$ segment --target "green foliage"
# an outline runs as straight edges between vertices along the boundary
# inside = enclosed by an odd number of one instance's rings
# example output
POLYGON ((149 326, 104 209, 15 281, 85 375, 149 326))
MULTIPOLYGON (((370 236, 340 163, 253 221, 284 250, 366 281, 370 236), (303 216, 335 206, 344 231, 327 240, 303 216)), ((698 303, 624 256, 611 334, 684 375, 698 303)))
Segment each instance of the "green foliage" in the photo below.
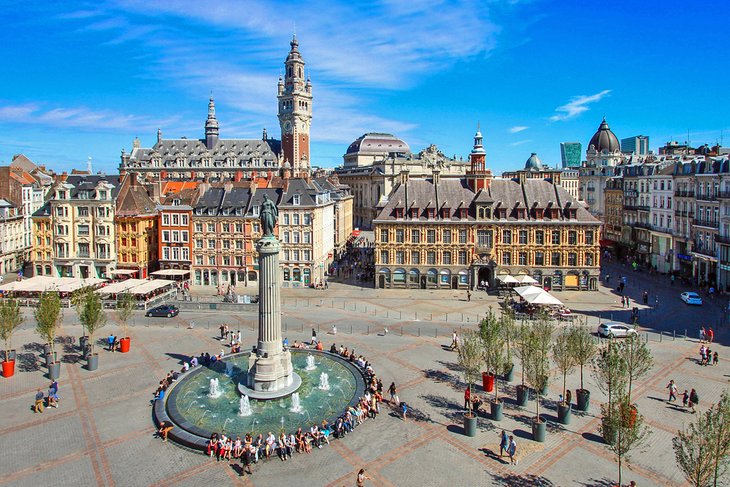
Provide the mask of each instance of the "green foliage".
POLYGON ((499 375, 503 373, 507 364, 505 350, 505 332, 504 330, 505 322, 502 317, 498 318, 490 308, 484 320, 480 323, 479 334, 483 350, 483 359, 487 372, 495 375, 495 400, 498 400, 498 387, 499 375))
POLYGON ((599 349, 593 360, 593 374, 596 380, 599 390, 605 393, 608 399, 608 403, 609 411, 612 407, 615 398, 623 395, 627 384, 627 373, 625 360, 619 349, 619 346, 614 339, 610 339, 607 345, 599 349))
POLYGON ((686 426, 684 430, 680 430, 672 442, 677 464, 687 480, 694 487, 710 487, 724 484, 720 483, 727 470, 730 452, 730 396, 724 391, 719 402, 699 416, 696 421, 686 426))
MULTIPOLYGON (((480 370, 483 363, 483 354, 480 336, 475 332, 469 331, 463 334, 461 343, 458 349, 458 358, 465 381, 470 388, 478 379, 480 370)), ((471 404, 469 404, 469 412, 471 412, 471 404)))
POLYGON ((529 329, 527 338, 530 352, 525 365, 527 382, 535 391, 537 395, 536 406, 536 418, 539 418, 539 411, 541 391, 548 385, 550 374, 550 353, 554 326, 551 320, 545 316, 541 316, 529 329))
POLYGON ((91 347, 91 353, 93 353, 94 343, 94 333, 105 325, 107 320, 106 313, 103 308, 103 304, 100 296, 92 288, 87 287, 85 292, 79 295, 78 300, 78 304, 75 305, 78 312, 79 320, 89 336, 89 343, 91 347))
POLYGON ((58 292, 54 291, 46 291, 41 294, 38 306, 33 313, 36 320, 36 331, 51 347, 51 353, 55 354, 55 347, 54 342, 61 316, 61 300, 58 292))
POLYGON ((570 347, 576 363, 579 367, 580 371, 580 388, 584 390, 583 373, 584 366, 590 363, 597 351, 597 347, 593 337, 587 327, 583 323, 580 326, 572 327, 570 335, 570 347))
POLYGON ((502 322, 502 327, 506 351, 506 365, 508 366, 512 364, 512 346, 515 341, 515 335, 517 331, 515 321, 514 311, 510 308, 506 309, 503 309, 500 319, 502 322))
POLYGON ((117 296, 116 309, 117 316, 122 327, 124 337, 128 336, 127 327, 128 321, 136 307, 136 301, 135 296, 131 293, 122 293, 117 296))
POLYGON ((606 404, 601 406, 602 416, 602 421, 599 428, 611 451, 617 456, 619 473, 618 478, 618 484, 622 485, 622 461, 629 457, 629 453, 634 449, 643 445, 650 432, 636 406, 630 403, 627 394, 623 394, 610 405, 606 404))
POLYGON ((531 340, 531 327, 523 319, 519 326, 515 327, 514 341, 515 345, 515 352, 521 363, 521 384, 524 386, 526 382, 526 366, 533 351, 532 347, 533 343, 531 340))
POLYGON ((571 338, 573 331, 571 328, 563 328, 558 334, 555 339, 552 350, 553 354, 553 359, 558 369, 561 373, 563 378, 563 397, 565 397, 566 391, 566 378, 568 374, 572 372, 576 364, 575 354, 571 347, 572 343, 571 338))
POLYGON ((646 343, 641 341, 639 335, 630 335, 620 344, 619 351, 625 365, 626 377, 628 382, 627 395, 630 402, 631 396, 632 386, 635 381, 645 376, 651 368, 653 361, 652 355, 646 343))
POLYGON ((5 357, 8 359, 12 348, 11 343, 12 336, 16 328, 18 328, 22 323, 24 318, 16 299, 5 298, 5 299, 0 300, 0 339, 4 340, 6 353, 5 357))

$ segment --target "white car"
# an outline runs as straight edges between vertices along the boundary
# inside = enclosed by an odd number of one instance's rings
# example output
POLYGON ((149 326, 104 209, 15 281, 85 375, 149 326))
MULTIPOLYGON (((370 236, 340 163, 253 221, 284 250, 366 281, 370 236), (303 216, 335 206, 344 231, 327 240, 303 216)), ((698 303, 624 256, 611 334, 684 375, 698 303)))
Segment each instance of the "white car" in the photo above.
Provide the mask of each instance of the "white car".
POLYGON ((615 322, 607 322, 599 325, 597 331, 600 336, 609 338, 620 337, 626 337, 632 335, 637 335, 638 333, 634 328, 626 324, 615 322))
POLYGON ((702 299, 697 293, 693 292, 685 292, 680 295, 682 301, 689 305, 702 305, 702 299))

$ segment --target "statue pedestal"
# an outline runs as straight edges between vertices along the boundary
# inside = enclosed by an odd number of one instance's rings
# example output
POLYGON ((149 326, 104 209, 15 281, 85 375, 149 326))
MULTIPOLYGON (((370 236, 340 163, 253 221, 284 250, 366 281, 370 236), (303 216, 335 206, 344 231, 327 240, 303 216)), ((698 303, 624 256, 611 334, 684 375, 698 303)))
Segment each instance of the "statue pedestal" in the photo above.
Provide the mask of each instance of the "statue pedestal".
POLYGON ((283 349, 281 333, 280 284, 279 254, 280 248, 278 240, 272 235, 260 239, 257 245, 260 269, 259 284, 259 326, 257 348, 250 353, 246 385, 238 385, 241 392, 255 399, 265 399, 285 396, 295 391, 301 385, 301 380, 293 371, 290 352, 283 349))

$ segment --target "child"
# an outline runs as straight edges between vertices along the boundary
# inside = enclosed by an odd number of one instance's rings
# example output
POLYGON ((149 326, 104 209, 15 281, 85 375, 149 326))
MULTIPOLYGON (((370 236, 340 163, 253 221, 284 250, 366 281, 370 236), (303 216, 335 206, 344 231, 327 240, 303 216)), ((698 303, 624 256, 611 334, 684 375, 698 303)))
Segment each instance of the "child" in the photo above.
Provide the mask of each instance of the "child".
POLYGON ((713 355, 713 366, 717 366, 719 362, 718 352, 716 350, 713 355))
POLYGON ((682 395, 683 403, 683 407, 688 407, 689 398, 689 394, 687 390, 685 390, 682 395))
POLYGON ((406 421, 407 419, 408 405, 404 402, 400 402, 403 418, 403 420, 406 421))

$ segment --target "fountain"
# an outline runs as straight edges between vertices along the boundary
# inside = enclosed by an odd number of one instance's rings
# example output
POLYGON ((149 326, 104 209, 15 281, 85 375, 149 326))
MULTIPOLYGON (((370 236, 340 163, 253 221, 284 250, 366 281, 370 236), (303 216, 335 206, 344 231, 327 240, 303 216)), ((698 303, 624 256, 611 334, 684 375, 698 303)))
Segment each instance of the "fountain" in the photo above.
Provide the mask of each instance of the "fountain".
POLYGON ((310 371, 315 370, 316 368, 314 356, 310 353, 307 356, 307 365, 305 369, 305 370, 310 371))
POLYGON ((326 391, 330 390, 329 379, 328 373, 322 372, 320 375, 319 389, 325 391, 326 391))
POLYGON ((253 413, 248 396, 244 395, 240 397, 239 408, 239 416, 244 417, 251 416, 253 413))
POLYGON ((289 410, 294 413, 300 413, 303 409, 301 405, 300 400, 299 393, 293 393, 291 397, 292 405, 290 409, 289 410))
POLYGON ((219 386, 219 382, 218 378, 211 378, 209 384, 209 392, 208 397, 212 398, 216 398, 221 397, 222 393, 219 386))

